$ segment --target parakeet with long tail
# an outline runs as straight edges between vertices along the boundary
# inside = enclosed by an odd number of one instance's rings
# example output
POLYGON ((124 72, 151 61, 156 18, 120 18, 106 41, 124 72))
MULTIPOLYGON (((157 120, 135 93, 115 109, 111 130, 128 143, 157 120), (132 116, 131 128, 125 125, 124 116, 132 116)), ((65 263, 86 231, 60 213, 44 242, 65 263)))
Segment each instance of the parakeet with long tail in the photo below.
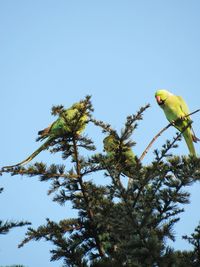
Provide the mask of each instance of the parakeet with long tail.
POLYGON ((39 131, 38 133, 40 137, 37 139, 42 140, 47 138, 46 142, 43 144, 27 158, 19 163, 9 166, 5 166, 1 169, 3 170, 21 166, 26 164, 32 160, 35 157, 43 150, 47 149, 49 146, 56 138, 63 137, 68 136, 66 137, 71 137, 76 134, 78 135, 85 129, 86 123, 88 119, 87 112, 87 108, 83 101, 81 102, 82 101, 79 102, 74 104, 69 108, 61 112, 58 119, 55 121, 48 127, 43 130, 39 131))
POLYGON ((155 97, 158 104, 163 110, 166 116, 167 120, 171 123, 173 123, 176 128, 182 133, 189 150, 190 154, 196 156, 196 150, 195 152, 194 142, 200 141, 200 139, 196 137, 191 125, 192 121, 190 117, 186 115, 190 113, 187 105, 183 98, 181 96, 177 96, 173 94, 166 90, 159 90, 155 92, 155 97))

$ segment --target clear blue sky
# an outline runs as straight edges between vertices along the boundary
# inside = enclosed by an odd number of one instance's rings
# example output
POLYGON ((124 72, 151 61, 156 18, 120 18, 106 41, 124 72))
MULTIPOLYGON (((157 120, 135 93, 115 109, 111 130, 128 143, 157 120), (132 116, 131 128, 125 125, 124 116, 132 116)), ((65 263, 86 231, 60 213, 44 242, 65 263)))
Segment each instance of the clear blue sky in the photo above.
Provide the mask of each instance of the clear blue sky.
MULTIPOLYGON (((1 121, 1 132, 0 145, 1 149, 0 166, 17 163, 40 145, 35 142, 37 131, 45 127, 54 119, 50 114, 51 105, 63 104, 67 107, 87 94, 91 94, 95 110, 94 117, 112 124, 115 129, 120 130, 127 115, 135 113, 142 105, 150 102, 151 106, 133 137, 137 144, 134 150, 137 155, 141 154, 150 140, 167 122, 162 112, 156 104, 154 98, 154 93, 157 88, 165 88, 184 97, 192 111, 200 107, 200 77, 199 73, 200 65, 200 0, 169 0, 165 1, 155 0, 98 0, 94 1, 68 0, 53 1, 49 0, 36 1, 18 0, 0 0, 0 77, 1 103, 0 107, 1 121)), ((46 216, 56 221, 73 215, 73 211, 67 207, 60 207, 46 194, 49 187, 48 183, 40 183, 37 178, 30 178, 12 177, 5 175, 0 178, 0 186, 4 186, 4 193, 0 195, 0 200, 1 219, 28 220, 32 222, 34 227, 44 224, 46 216)), ((17 244, 24 238, 25 228, 12 230, 8 235, 0 237, 0 265, 5 265, 17 263, 32 267, 52 267, 61 266, 61 262, 49 263, 51 245, 42 241, 30 243, 21 249, 17 249, 17 244)), ((181 240, 181 235, 191 233, 200 220, 199 209, 199 184, 195 184, 190 190, 191 194, 191 203, 186 208, 186 212, 175 228, 177 239, 173 247, 183 249, 188 247, 187 243, 181 240)), ((153 147, 160 148, 167 138, 171 137, 176 133, 175 129, 169 129, 153 147)), ((37 158, 38 162, 44 160, 50 164, 54 161, 54 156, 43 151, 37 158)), ((100 143, 103 137, 100 131, 89 127, 88 133, 95 136, 95 141, 100 143)), ((200 114, 195 114, 194 119, 194 126, 196 133, 200 136, 199 124, 200 120, 200 114)), ((178 149, 173 152, 180 155, 188 153, 185 144, 181 142, 178 149)), ((151 162, 153 148, 145 159, 146 163, 151 162)), ((200 147, 196 145, 198 152, 200 147)))

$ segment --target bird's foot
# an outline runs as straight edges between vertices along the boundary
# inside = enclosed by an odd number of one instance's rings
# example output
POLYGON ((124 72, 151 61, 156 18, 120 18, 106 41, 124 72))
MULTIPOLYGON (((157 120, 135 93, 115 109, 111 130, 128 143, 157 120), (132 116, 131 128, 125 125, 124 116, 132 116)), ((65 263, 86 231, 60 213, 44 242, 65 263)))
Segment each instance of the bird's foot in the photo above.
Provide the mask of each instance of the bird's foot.
POLYGON ((175 127, 176 122, 177 121, 173 120, 172 119, 171 124, 175 127))
POLYGON ((185 118, 185 116, 180 116, 179 118, 182 122, 185 118))

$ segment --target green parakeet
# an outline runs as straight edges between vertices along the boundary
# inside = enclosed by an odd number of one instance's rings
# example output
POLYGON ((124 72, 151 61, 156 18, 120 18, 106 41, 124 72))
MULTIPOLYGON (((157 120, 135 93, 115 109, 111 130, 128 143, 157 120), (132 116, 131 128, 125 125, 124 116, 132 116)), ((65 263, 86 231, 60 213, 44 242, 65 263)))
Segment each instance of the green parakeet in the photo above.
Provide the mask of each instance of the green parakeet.
MULTIPOLYGON (((110 159, 114 159, 118 161, 122 168, 122 173, 128 177, 130 177, 130 171, 131 167, 135 164, 135 156, 132 150, 128 145, 124 143, 118 138, 113 134, 111 134, 104 138, 103 142, 104 146, 104 150, 106 151, 108 156, 110 159)), ((129 178, 128 187, 129 188, 131 184, 132 179, 129 178)))
POLYGON ((187 105, 181 96, 177 96, 173 94, 166 90, 159 90, 155 93, 155 97, 158 104, 163 110, 165 114, 168 121, 172 123, 175 122, 175 127, 181 132, 183 132, 183 136, 185 140, 191 155, 196 155, 196 154, 193 142, 196 142, 200 140, 195 136, 195 135, 191 125, 186 128, 188 124, 192 122, 190 116, 184 117, 190 113, 187 105))
POLYGON ((38 134, 40 135, 39 139, 42 140, 47 138, 46 142, 43 144, 27 158, 21 162, 17 164, 9 166, 6 166, 2 168, 3 170, 24 165, 31 161, 32 159, 38 155, 41 151, 46 149, 50 145, 52 141, 59 137, 63 137, 65 136, 70 137, 74 135, 75 134, 79 135, 84 129, 88 118, 86 108, 83 102, 73 104, 69 109, 64 110, 60 115, 59 118, 48 127, 43 130, 39 131, 38 134))

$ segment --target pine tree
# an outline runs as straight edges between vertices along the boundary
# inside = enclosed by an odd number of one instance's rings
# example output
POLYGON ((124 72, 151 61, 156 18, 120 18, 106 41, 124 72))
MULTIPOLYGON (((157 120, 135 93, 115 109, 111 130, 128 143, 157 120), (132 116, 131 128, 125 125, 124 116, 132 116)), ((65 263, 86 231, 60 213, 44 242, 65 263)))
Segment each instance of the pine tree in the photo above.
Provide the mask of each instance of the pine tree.
MULTIPOLYGON (((194 245, 194 251, 187 252, 175 251, 167 245, 167 240, 175 241, 174 226, 180 219, 180 214, 184 212, 183 205, 188 204, 191 197, 186 188, 200 179, 200 159, 193 157, 180 157, 171 155, 169 151, 177 146, 182 134, 178 134, 171 140, 167 140, 160 151, 156 150, 154 158, 150 165, 143 165, 141 158, 135 157, 132 166, 126 159, 124 151, 132 148, 135 144, 132 140, 132 134, 137 128, 139 121, 143 119, 143 113, 148 109, 149 105, 144 106, 134 115, 128 116, 120 135, 109 125, 92 117, 93 108, 90 99, 87 95, 84 101, 89 114, 88 123, 92 123, 94 127, 100 127, 105 135, 115 135, 119 145, 114 156, 111 156, 104 151, 98 152, 92 139, 84 134, 77 135, 76 131, 69 137, 62 136, 56 139, 51 145, 50 152, 54 153, 61 152, 66 164, 53 164, 49 166, 45 164, 37 162, 28 166, 7 170, 11 175, 38 176, 41 182, 51 181, 51 186, 48 193, 53 195, 53 200, 62 206, 69 200, 78 215, 74 218, 64 218, 60 222, 55 222, 48 218, 45 224, 36 229, 29 227, 26 236, 19 246, 21 247, 30 241, 43 239, 52 243, 55 247, 51 251, 51 260, 54 261, 62 259, 64 266, 77 267, 123 267, 160 267, 199 266, 199 226, 191 237, 183 237, 194 245), (94 182, 97 177, 105 181, 105 185, 98 185, 94 182), (128 180, 132 182, 127 187, 128 180)), ((59 107, 53 107, 53 113, 59 113, 59 107)))

